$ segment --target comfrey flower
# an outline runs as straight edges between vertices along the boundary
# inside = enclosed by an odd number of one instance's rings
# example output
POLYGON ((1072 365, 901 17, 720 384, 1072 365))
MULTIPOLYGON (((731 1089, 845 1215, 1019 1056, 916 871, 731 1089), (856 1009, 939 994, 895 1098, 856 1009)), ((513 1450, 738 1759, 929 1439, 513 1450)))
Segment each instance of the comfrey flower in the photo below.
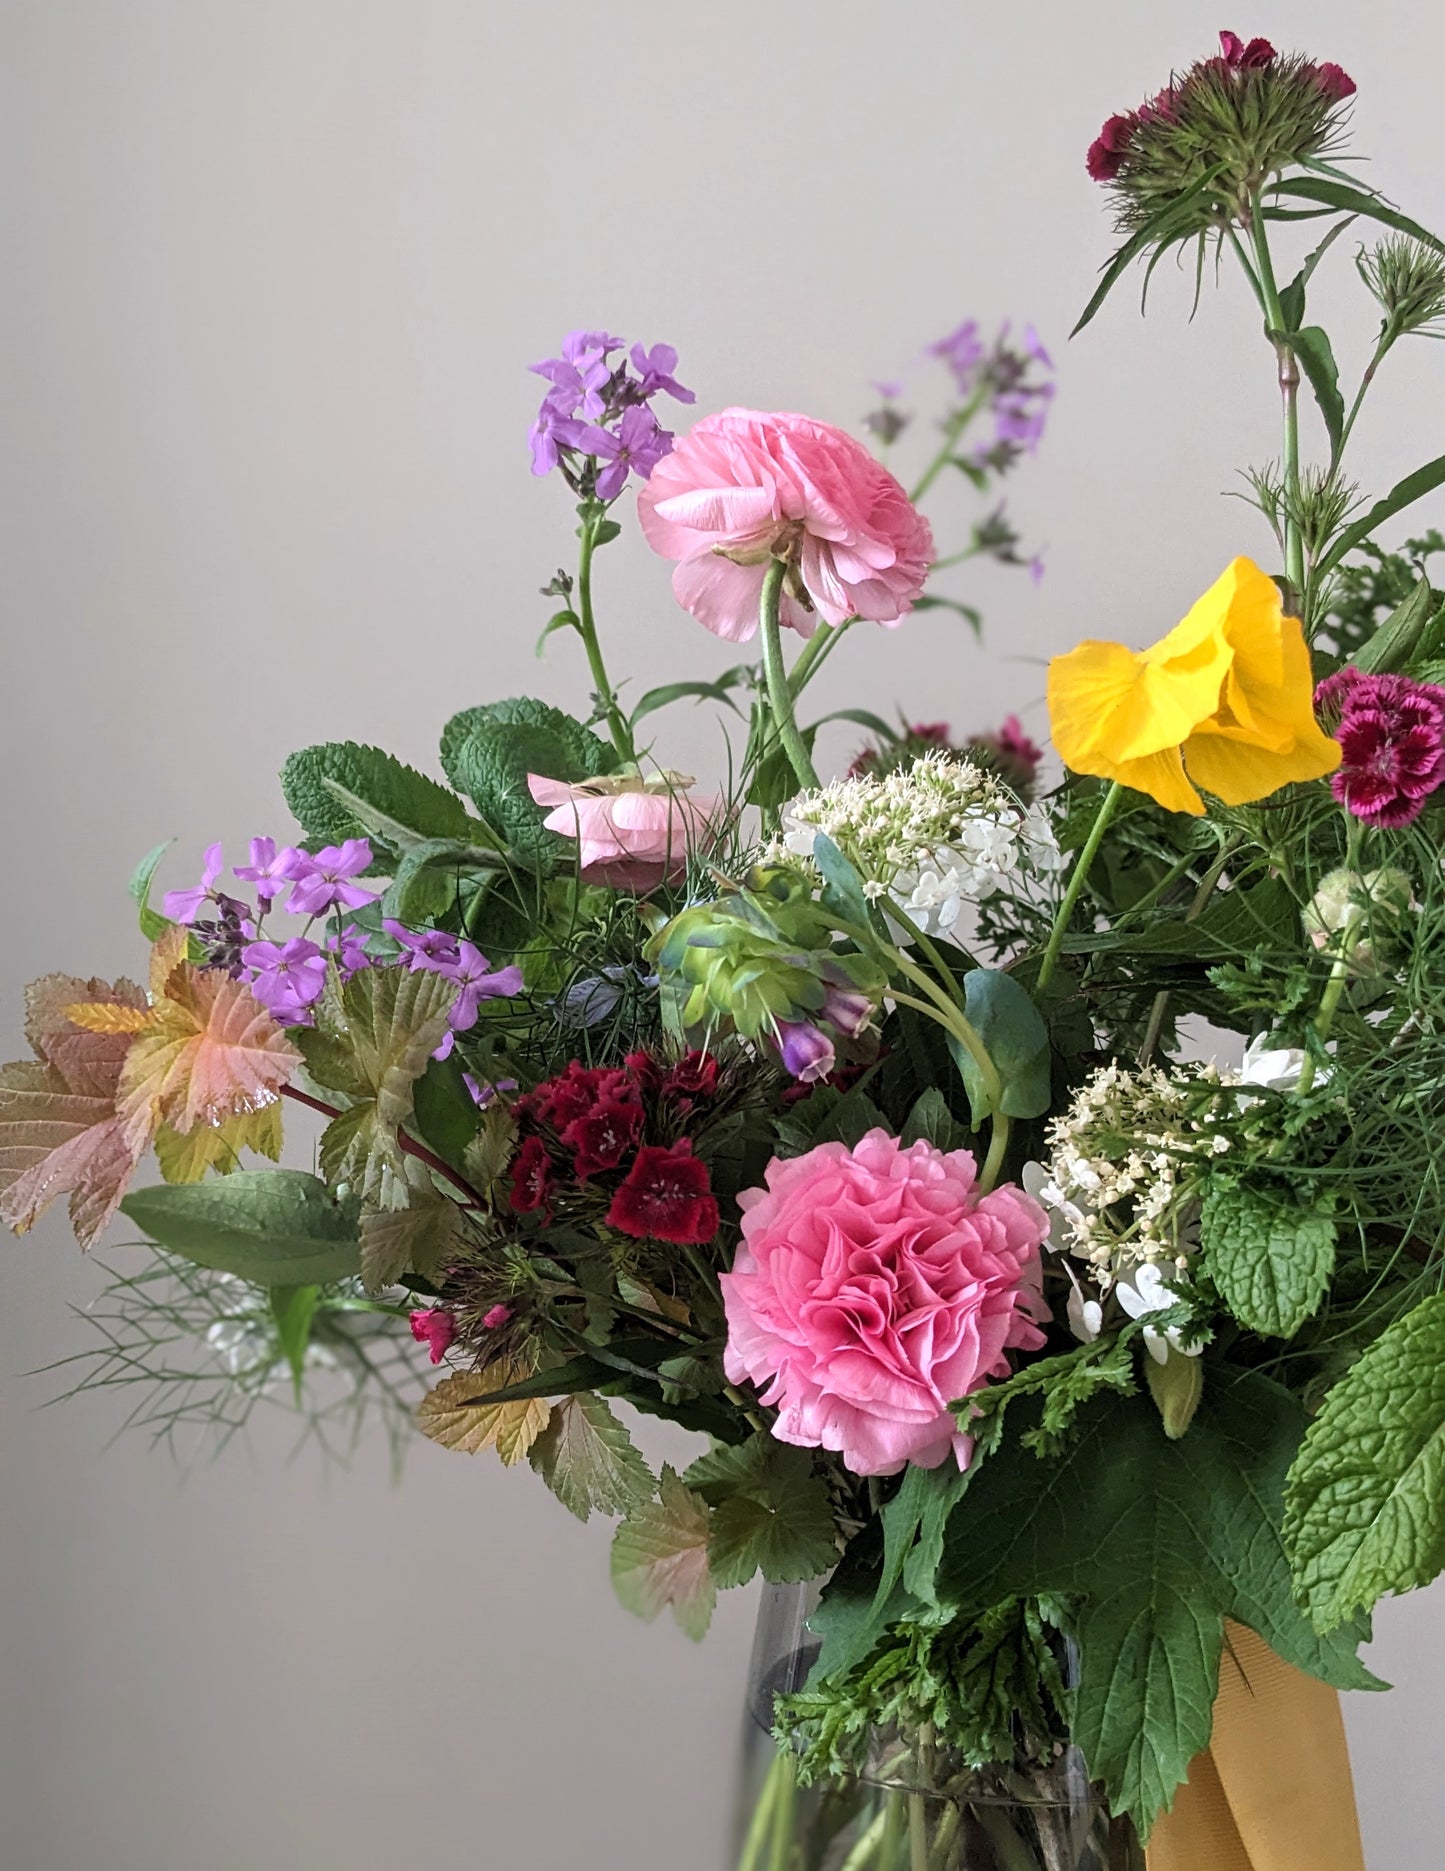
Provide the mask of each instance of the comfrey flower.
POLYGON ((632 471, 645 481, 671 448, 674 436, 660 425, 648 405, 660 393, 682 403, 693 403, 695 394, 676 379, 677 353, 671 345, 633 346, 629 356, 612 361, 614 354, 624 350, 625 340, 602 331, 574 331, 564 341, 560 355, 529 367, 551 383, 530 434, 534 474, 542 475, 560 467, 573 490, 609 503, 621 493, 632 471))
POLYGON ((1320 684, 1315 693, 1315 707, 1332 727, 1341 750, 1341 763, 1331 778, 1332 794, 1355 817, 1370 825, 1396 829, 1411 824, 1419 815, 1427 798, 1445 783, 1445 688, 1417 682, 1399 674, 1368 674, 1349 664, 1320 684))
POLYGON ((1052 875, 1064 865, 1048 818, 1039 808, 1026 808, 996 779, 971 762, 943 751, 927 753, 907 769, 846 779, 798 797, 784 809, 781 851, 810 862, 817 834, 823 833, 855 864, 870 899, 891 899, 928 933, 952 934, 963 920, 967 906, 1033 877, 1052 875))

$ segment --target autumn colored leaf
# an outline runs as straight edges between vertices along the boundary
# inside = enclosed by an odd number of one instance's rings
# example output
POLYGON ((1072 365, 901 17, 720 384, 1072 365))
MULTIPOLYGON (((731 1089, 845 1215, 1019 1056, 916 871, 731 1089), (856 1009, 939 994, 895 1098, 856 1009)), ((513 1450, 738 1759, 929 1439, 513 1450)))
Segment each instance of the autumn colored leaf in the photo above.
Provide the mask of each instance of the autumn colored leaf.
POLYGON ((529 1374, 501 1360, 483 1372, 456 1373, 442 1380, 417 1406, 417 1423, 424 1434, 445 1447, 473 1454, 495 1446, 504 1466, 512 1466, 525 1455, 548 1424, 552 1407, 543 1399, 525 1399, 489 1406, 482 1399, 529 1374))
POLYGON ((198 1125, 185 1135, 162 1123, 153 1141, 154 1152, 164 1180, 173 1184, 200 1181, 212 1168, 223 1175, 241 1167, 240 1151, 247 1148, 275 1162, 280 1160, 283 1136, 281 1103, 278 1099, 262 1107, 224 1119, 217 1125, 198 1125))
POLYGON ((686 1485, 670 1467, 663 1467, 657 1500, 636 1505, 615 1531, 612 1553, 613 1587, 624 1606, 648 1621, 670 1606, 677 1623, 686 1634, 699 1640, 706 1632, 716 1600, 716 1585, 709 1566, 708 1547, 712 1517, 706 1501, 686 1485))
MULTIPOLYGON (((151 1024, 131 1038, 118 1087, 117 1107, 128 1142, 138 1155, 148 1146, 162 1122, 184 1136, 200 1124, 211 1126, 269 1104, 302 1060, 295 1046, 245 984, 216 970, 202 970, 185 961, 170 967, 151 1009, 151 1024)), ((165 938, 155 946, 161 961, 169 940, 165 938)))
POLYGON ((77 1004, 136 1012, 146 1008, 143 991, 128 981, 83 980, 57 973, 28 987, 26 1030, 35 1058, 0 1066, 0 1216, 16 1233, 25 1233, 54 1198, 68 1193, 70 1218, 80 1244, 87 1248, 111 1219, 141 1153, 132 1147, 116 1112, 117 1088, 133 1038, 127 1031, 93 1032, 70 1021, 67 1010, 77 1004))

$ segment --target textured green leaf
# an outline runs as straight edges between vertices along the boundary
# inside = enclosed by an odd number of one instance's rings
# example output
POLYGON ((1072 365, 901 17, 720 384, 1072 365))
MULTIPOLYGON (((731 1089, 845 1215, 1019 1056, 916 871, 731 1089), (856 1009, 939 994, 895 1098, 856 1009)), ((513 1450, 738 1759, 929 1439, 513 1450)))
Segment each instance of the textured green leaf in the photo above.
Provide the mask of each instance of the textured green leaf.
POLYGON ((359 1271, 356 1203, 337 1201, 319 1178, 291 1169, 237 1171, 228 1177, 196 1183, 158 1186, 132 1192, 121 1204, 123 1212, 156 1243, 205 1267, 233 1274, 261 1287, 288 1287, 339 1280, 359 1271))
POLYGON ((670 1606, 676 1621, 686 1634, 698 1641, 706 1632, 716 1600, 716 1587, 709 1568, 708 1549, 711 1515, 706 1503, 686 1486, 671 1467, 663 1467, 658 1500, 635 1507, 617 1528, 612 1547, 611 1571, 615 1592, 624 1606, 649 1622, 670 1606))
POLYGON ((709 1550, 713 1580, 721 1588, 746 1584, 759 1569, 773 1582, 800 1582, 826 1572, 838 1559, 836 1528, 827 1486, 815 1473, 811 1454, 760 1432, 741 1445, 716 1448, 700 1458, 686 1471, 685 1483, 714 1509, 709 1550))
POLYGON ((1266 1335, 1289 1339, 1318 1308, 1328 1287, 1335 1261, 1335 1223, 1330 1216, 1247 1186, 1225 1186, 1211 1190, 1203 1206, 1201 1230, 1205 1264, 1229 1310, 1244 1326, 1266 1335))
POLYGON ((569 1511, 585 1522, 595 1510, 607 1515, 627 1513, 651 1498, 655 1491, 654 1480, 627 1431, 603 1398, 584 1391, 571 1395, 555 1407, 547 1428, 528 1452, 531 1464, 569 1511))
POLYGON ((464 1216, 456 1202, 432 1189, 414 1189, 409 1207, 397 1209, 379 1209, 364 1215, 360 1224, 359 1274, 368 1291, 375 1292, 398 1281, 411 1268, 424 1278, 433 1279, 470 1241, 464 1216))
POLYGON ((1041 1465, 1014 1449, 986 1461, 949 1527, 939 1592, 978 1611, 1007 1597, 1052 1593, 1079 1599, 1080 1665, 1074 1730, 1095 1775, 1107 1782, 1115 1810, 1129 1810, 1146 1831, 1209 1738, 1224 1617, 1246 1624, 1295 1666, 1344 1688, 1373 1683, 1353 1654, 1360 1632, 1323 1640, 1296 1606, 1280 1530, 1284 1477, 1306 1427, 1302 1407, 1288 1392, 1257 1374, 1210 1367, 1203 1401, 1187 1435, 1171 1442, 1148 1399, 1109 1399, 1088 1407, 1078 1437, 1058 1461, 1041 1465))
MULTIPOLYGON (((965 1011, 994 1064, 1002 1084, 999 1108, 1010 1117, 1035 1118, 1048 1110, 1051 1094, 1048 1028, 1026 990, 1011 976, 999 970, 973 969, 964 977, 965 1011)), ((992 1109, 983 1077, 968 1050, 950 1037, 950 1047, 968 1095, 975 1128, 992 1109)))
POLYGON ((1368 1609, 1385 1593, 1403 1593, 1428 1583, 1445 1568, 1445 1293, 1432 1296, 1389 1328, 1331 1391, 1309 1431, 1289 1479, 1286 1535, 1301 1595, 1320 1627, 1329 1629, 1359 1609, 1368 1609))
POLYGON ((288 806, 313 844, 331 844, 366 835, 397 851, 402 835, 413 840, 445 838, 467 841, 476 830, 463 802, 437 782, 375 747, 352 743, 333 743, 310 746, 290 756, 281 770, 281 786, 288 806), (327 782, 368 809, 369 824, 327 782), (374 828, 388 822, 396 835, 388 838, 374 828))
POLYGON ((528 785, 529 772, 571 783, 610 771, 616 756, 587 728, 562 712, 529 697, 465 710, 447 724, 442 740, 442 764, 453 784, 472 798, 486 821, 496 827, 514 855, 527 863, 544 867, 557 861, 570 850, 569 842, 543 828, 544 810, 533 801, 528 785))
POLYGON ((907 1147, 920 1140, 925 1140, 947 1153, 961 1146, 960 1128, 950 1111, 941 1091, 936 1086, 929 1086, 918 1098, 910 1111, 900 1134, 900 1141, 907 1147))

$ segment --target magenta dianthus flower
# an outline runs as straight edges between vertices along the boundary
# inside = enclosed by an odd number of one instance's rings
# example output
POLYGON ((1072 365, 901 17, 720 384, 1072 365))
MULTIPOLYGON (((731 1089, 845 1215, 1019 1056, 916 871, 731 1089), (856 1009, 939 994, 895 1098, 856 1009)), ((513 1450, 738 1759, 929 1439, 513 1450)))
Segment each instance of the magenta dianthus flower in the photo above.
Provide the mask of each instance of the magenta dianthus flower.
POLYGON ((1350 664, 1318 685, 1314 704, 1342 749, 1342 761, 1330 780, 1334 796, 1352 815, 1366 823, 1387 828, 1406 827, 1418 817, 1425 799, 1445 783, 1445 689, 1392 674, 1366 674, 1350 664))

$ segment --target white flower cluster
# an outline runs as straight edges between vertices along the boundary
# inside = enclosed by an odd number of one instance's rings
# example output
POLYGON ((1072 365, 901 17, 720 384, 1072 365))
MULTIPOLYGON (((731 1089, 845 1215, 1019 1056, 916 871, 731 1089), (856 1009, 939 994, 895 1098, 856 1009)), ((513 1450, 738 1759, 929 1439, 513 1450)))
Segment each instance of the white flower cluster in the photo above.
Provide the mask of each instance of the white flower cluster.
POLYGON ((941 750, 925 755, 909 768, 846 779, 800 796, 784 808, 782 837, 773 854, 810 860, 816 835, 824 832, 858 869, 870 899, 890 898, 927 933, 949 935, 959 926, 967 905, 988 898, 1006 884, 1055 875, 1065 864, 1046 813, 1040 806, 1025 808, 1000 782, 972 763, 941 750))

